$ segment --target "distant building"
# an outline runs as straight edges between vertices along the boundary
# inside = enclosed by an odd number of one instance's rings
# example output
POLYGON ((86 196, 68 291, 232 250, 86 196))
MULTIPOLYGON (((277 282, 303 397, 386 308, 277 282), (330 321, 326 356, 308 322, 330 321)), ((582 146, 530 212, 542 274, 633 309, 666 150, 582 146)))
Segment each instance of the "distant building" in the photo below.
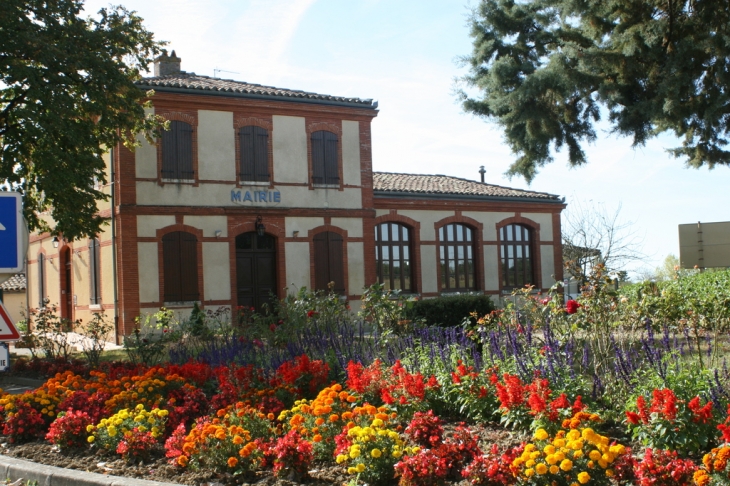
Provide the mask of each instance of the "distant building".
POLYGON ((448 176, 372 172, 371 122, 378 114, 376 101, 325 95, 200 76, 180 70, 180 59, 173 53, 155 62, 155 76, 139 82, 142 89, 154 89, 154 112, 170 120, 170 128, 155 146, 140 138, 141 146, 132 152, 119 145, 108 156, 109 167, 113 169, 114 205, 101 206, 100 214, 113 222, 97 239, 70 243, 44 235, 32 235, 28 257, 31 306, 47 298, 58 303, 63 317, 88 319, 90 312, 102 310, 118 315, 117 335, 127 335, 134 329, 134 318, 164 306, 186 314, 195 302, 206 308, 245 306, 259 308, 273 295, 279 298, 300 287, 325 289, 329 283, 356 307, 364 287, 378 281, 390 288, 429 297, 458 292, 477 292, 499 296, 530 283, 544 290, 563 277, 560 214, 566 205, 557 195, 502 187, 448 176))
POLYGON ((26 279, 25 274, 20 273, 15 275, 0 285, 0 294, 4 306, 8 312, 12 321, 17 324, 23 317, 27 310, 26 303, 26 279))

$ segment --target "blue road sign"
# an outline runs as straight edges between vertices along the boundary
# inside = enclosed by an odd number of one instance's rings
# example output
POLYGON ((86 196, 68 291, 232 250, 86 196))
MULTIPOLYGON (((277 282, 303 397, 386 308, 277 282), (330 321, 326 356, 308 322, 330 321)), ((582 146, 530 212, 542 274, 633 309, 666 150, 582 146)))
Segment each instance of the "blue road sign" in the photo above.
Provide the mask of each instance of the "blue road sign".
POLYGON ((13 273, 22 271, 24 262, 23 256, 24 250, 25 226, 22 215, 22 199, 20 193, 0 191, 0 274, 7 273, 13 273))

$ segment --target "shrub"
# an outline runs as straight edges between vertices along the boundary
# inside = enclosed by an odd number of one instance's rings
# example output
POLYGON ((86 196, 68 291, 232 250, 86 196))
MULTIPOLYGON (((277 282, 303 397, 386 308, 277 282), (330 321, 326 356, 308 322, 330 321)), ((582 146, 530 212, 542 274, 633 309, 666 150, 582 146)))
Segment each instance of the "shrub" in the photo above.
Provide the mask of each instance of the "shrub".
POLYGON ((362 482, 372 485, 391 484, 394 473, 394 467, 396 463, 404 453, 404 442, 396 431, 388 428, 387 422, 379 418, 375 418, 365 427, 355 426, 349 429, 347 433, 350 444, 347 450, 341 451, 336 460, 338 464, 347 463, 347 473, 357 477, 357 482, 362 482))
POLYGON ((629 430, 632 434, 634 439, 640 441, 648 448, 673 450, 685 457, 692 453, 701 453, 709 449, 714 442, 719 421, 713 411, 713 402, 702 403, 698 396, 688 402, 678 399, 671 389, 654 389, 651 402, 649 405, 643 395, 638 395, 636 403, 636 412, 626 411, 626 420, 629 430))
POLYGON ((83 411, 70 411, 66 412, 60 412, 57 418, 51 425, 46 437, 48 441, 57 446, 62 450, 74 448, 80 448, 86 445, 85 433, 87 427, 92 423, 89 415, 83 411))
POLYGON ((274 474, 280 478, 288 478, 295 481, 303 479, 308 476, 308 470, 310 465, 313 460, 313 452, 311 443, 303 439, 296 430, 292 430, 280 439, 273 446, 272 451, 275 457, 274 462, 274 474))
POLYGON ((505 453, 500 455, 498 446, 494 443, 489 453, 477 456, 462 472, 462 476, 467 479, 472 486, 508 486, 516 483, 516 479, 512 473, 511 467, 513 460, 523 452, 521 447, 507 450, 505 453))
POLYGON ((41 414, 28 404, 22 401, 18 400, 12 408, 8 411, 8 405, 4 406, 7 412, 3 429, 3 434, 9 436, 9 442, 13 443, 29 441, 42 436, 45 431, 46 425, 41 414))
POLYGON ((679 458, 676 452, 664 450, 647 448, 643 460, 637 462, 635 467, 636 479, 635 483, 639 486, 669 486, 691 484, 693 476, 697 468, 691 460, 679 458))
POLYGON ((436 325, 444 327, 461 326, 464 320, 474 313, 481 316, 488 314, 495 308, 489 296, 477 294, 457 294, 459 295, 446 296, 416 301, 411 306, 406 313, 407 318, 413 321, 423 320, 429 325, 436 325))

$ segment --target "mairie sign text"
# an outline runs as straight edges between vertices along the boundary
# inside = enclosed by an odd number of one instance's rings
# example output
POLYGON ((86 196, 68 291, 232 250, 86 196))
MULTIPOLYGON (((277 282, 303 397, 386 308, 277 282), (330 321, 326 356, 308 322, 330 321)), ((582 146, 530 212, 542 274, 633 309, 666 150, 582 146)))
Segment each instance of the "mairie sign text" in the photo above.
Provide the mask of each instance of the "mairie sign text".
POLYGON ((235 190, 231 190, 231 202, 238 203, 243 203, 247 202, 256 203, 276 204, 281 202, 281 193, 278 191, 257 191, 245 190, 247 191, 233 189, 235 190))

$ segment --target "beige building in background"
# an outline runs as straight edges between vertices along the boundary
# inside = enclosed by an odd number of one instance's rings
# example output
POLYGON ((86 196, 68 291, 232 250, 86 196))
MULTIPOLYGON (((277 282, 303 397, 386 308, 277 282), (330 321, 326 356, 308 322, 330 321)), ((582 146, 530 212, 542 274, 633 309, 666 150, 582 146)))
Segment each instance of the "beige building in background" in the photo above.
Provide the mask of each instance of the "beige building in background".
POLYGON ((26 281, 25 274, 17 274, 12 277, 0 285, 0 290, 2 293, 2 301, 4 306, 8 312, 12 321, 16 324, 22 320, 27 312, 26 299, 26 281))
POLYGON ((102 189, 113 195, 113 203, 100 206, 100 213, 112 223, 96 239, 70 242, 47 235, 32 235, 28 254, 29 298, 31 306, 40 305, 44 298, 59 306, 62 317, 87 321, 92 313, 102 311, 115 318, 118 338, 132 332, 137 316, 152 313, 164 306, 186 316, 196 302, 205 309, 252 307, 260 310, 272 297, 279 298, 300 288, 326 289, 332 281, 335 290, 357 308, 364 287, 380 281, 387 288, 429 297, 461 292, 477 292, 500 297, 528 283, 543 291, 562 278, 560 215, 565 206, 562 197, 498 186, 484 182, 439 175, 377 173, 372 171, 371 123, 378 113, 376 101, 262 86, 181 72, 179 59, 173 54, 155 62, 155 76, 139 82, 141 89, 154 89, 153 112, 170 121, 170 128, 155 145, 139 137, 140 145, 133 153, 122 146, 115 147, 108 156, 110 185, 102 189))

